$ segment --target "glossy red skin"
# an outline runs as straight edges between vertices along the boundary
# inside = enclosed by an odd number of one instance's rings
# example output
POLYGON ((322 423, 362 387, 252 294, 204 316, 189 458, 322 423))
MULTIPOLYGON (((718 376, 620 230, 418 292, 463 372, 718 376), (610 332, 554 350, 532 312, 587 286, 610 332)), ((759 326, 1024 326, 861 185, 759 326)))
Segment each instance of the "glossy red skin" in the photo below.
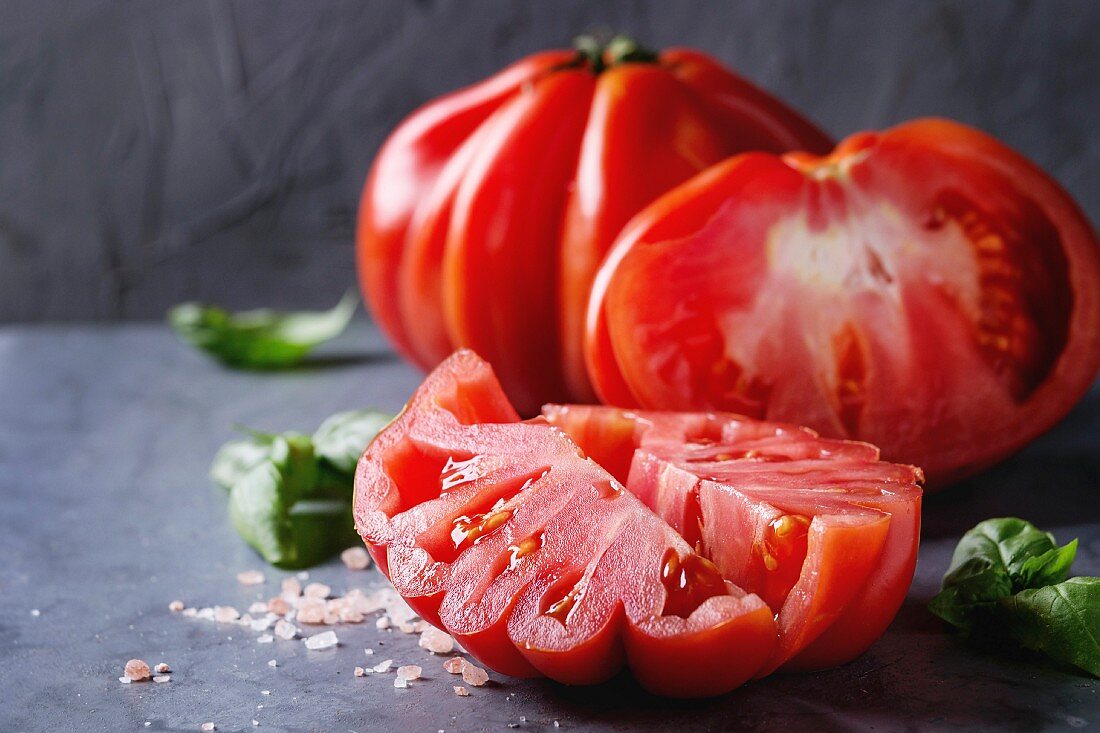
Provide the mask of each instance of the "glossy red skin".
POLYGON ((598 392, 608 403, 657 409, 732 410, 760 418, 806 424, 827 436, 866 440, 880 446, 886 459, 921 465, 936 490, 1004 459, 1059 421, 1088 389, 1100 368, 1100 253, 1096 233, 1065 191, 1030 162, 987 135, 957 123, 929 119, 850 137, 831 156, 746 154, 718 164, 654 202, 631 221, 603 263, 594 284, 588 312, 586 359, 598 392), (899 231, 919 231, 904 246, 895 239, 876 250, 888 254, 876 285, 865 287, 862 279, 835 292, 811 279, 814 266, 828 280, 839 253, 861 252, 864 236, 886 240, 874 216, 888 206, 899 231), (789 259, 770 260, 769 234, 800 216, 814 236, 843 221, 839 244, 793 276, 789 259), (852 329, 825 333, 816 325, 848 311, 852 329), (740 373, 726 365, 731 348, 743 355, 740 373), (993 250, 981 251, 977 244, 990 232, 993 250), (769 292, 770 312, 756 300, 769 292))
POLYGON ((459 352, 434 370, 400 416, 369 445, 356 470, 355 523, 380 568, 419 615, 453 634, 470 654, 501 673, 518 676, 543 674, 568 685, 604 681, 627 664, 644 687, 660 694, 683 697, 722 694, 749 680, 773 655, 777 640, 772 613, 759 598, 722 583, 722 592, 698 599, 687 618, 661 612, 670 599, 658 574, 668 547, 685 561, 694 554, 676 533, 592 461, 587 460, 564 434, 541 421, 520 423, 487 365, 470 352, 459 352), (452 519, 516 493, 500 506, 513 512, 507 521, 452 558, 452 519), (559 597, 559 582, 572 581, 575 571, 590 578, 566 625, 546 615, 545 601, 559 597), (443 490, 439 468, 455 457, 475 457, 474 466, 443 490), (512 569, 504 570, 511 548, 536 535, 542 544, 512 569), (696 674, 683 674, 689 663, 696 674))
MULTIPOLYGON (((823 642, 836 645, 836 629, 848 618, 867 615, 864 600, 891 555, 890 532, 906 530, 887 505, 893 484, 914 518, 920 513, 916 469, 879 463, 873 446, 820 439, 804 429, 760 423, 730 415, 625 414, 605 407, 548 408, 546 417, 521 423, 486 363, 462 350, 435 369, 402 412, 368 447, 356 471, 354 514, 357 527, 379 567, 418 614, 455 636, 472 655, 499 672, 519 676, 542 674, 571 685, 605 681, 625 665, 651 692, 682 697, 721 694, 777 668, 807 668, 801 656, 823 642), (795 555, 791 588, 774 597, 772 607, 727 580, 734 576, 746 587, 767 586, 749 535, 794 512, 804 513, 809 531, 806 561, 795 555), (726 578, 691 550, 683 503, 699 483, 699 468, 739 476, 736 489, 723 479, 701 489, 704 529, 699 545, 730 569, 726 578), (630 473, 630 491, 580 450, 566 432, 573 433, 596 457, 630 473), (552 606, 570 588, 584 588, 565 622, 551 617, 552 606), (456 529, 486 526, 484 516, 501 518, 470 544, 456 529), (765 524, 745 522, 730 512, 733 506, 748 506, 765 524), (691 574, 662 579, 670 555, 691 574), (614 458, 626 444, 639 447, 628 469, 614 458), (817 487, 852 488, 873 481, 855 499, 817 487), (809 466, 816 472, 808 483, 800 477, 809 466), (738 458, 722 452, 752 451, 738 458)), ((815 663, 845 662, 872 642, 858 629, 856 650, 848 637, 815 663)), ((912 571, 911 562, 899 592, 903 595, 912 571)), ((891 576, 886 583, 894 593, 900 584, 891 576)))
POLYGON ((745 150, 828 150, 831 143, 822 132, 785 105, 697 51, 674 49, 661 53, 657 63, 625 63, 594 75, 584 68, 567 68, 576 55, 567 51, 552 51, 526 58, 485 81, 426 105, 400 125, 378 154, 363 193, 357 235, 360 282, 373 315, 403 355, 427 370, 457 347, 472 347, 493 363, 509 396, 523 414, 534 414, 544 401, 594 399, 583 356, 585 310, 592 278, 605 252, 628 219, 657 196, 721 159, 745 150))
POLYGON ((922 472, 912 467, 878 462, 878 450, 869 444, 818 438, 812 431, 798 426, 756 421, 733 414, 653 412, 580 405, 546 405, 543 417, 570 435, 588 454, 622 479, 629 489, 692 542, 702 538, 705 553, 732 583, 761 593, 764 579, 759 568, 731 564, 732 558, 749 551, 768 521, 784 514, 801 514, 815 518, 818 546, 810 555, 816 572, 803 568, 802 597, 774 607, 780 626, 780 646, 760 675, 776 669, 818 669, 844 663, 864 652, 885 630, 903 603, 914 573, 919 541, 922 472), (687 524, 696 521, 685 505, 691 492, 702 497, 704 537, 687 524), (851 491, 860 485, 862 493, 834 501, 830 488, 851 491), (734 460, 706 463, 705 456, 734 455, 734 460), (845 517, 865 520, 844 527, 845 517), (806 494, 795 490, 799 486, 815 489, 806 494))

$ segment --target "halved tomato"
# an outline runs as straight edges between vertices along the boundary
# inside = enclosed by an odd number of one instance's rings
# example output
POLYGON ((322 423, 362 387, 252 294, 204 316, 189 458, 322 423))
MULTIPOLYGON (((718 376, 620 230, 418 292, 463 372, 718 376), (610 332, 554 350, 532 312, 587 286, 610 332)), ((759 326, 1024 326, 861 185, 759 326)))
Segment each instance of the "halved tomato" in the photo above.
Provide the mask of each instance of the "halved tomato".
POLYGON ((664 695, 689 696, 720 694, 780 666, 811 666, 842 661, 860 652, 874 639, 850 621, 876 603, 870 624, 876 637, 896 610, 911 577, 920 494, 915 469, 876 462, 873 447, 820 439, 810 431, 723 415, 637 415, 604 408, 548 408, 545 417, 521 423, 487 364, 471 352, 460 351, 434 370, 400 415, 367 449, 356 472, 355 521, 375 560, 412 607, 424 618, 453 634, 471 654, 501 673, 516 675, 542 674, 568 684, 598 683, 627 664, 644 687, 664 695), (630 488, 583 453, 568 433, 627 480, 630 488), (886 566, 904 555, 907 566, 896 572, 886 566))
POLYGON ((866 439, 881 447, 886 458, 922 466, 937 487, 962 478, 1007 456, 1057 422, 1086 391, 1100 368, 1100 250, 1095 232, 1064 190, 1023 157, 979 131, 946 120, 918 120, 883 132, 855 134, 828 156, 745 154, 714 166, 646 208, 628 225, 599 270, 588 311, 587 362, 597 390, 611 403, 655 409, 732 410, 759 418, 800 422, 831 437, 866 439))

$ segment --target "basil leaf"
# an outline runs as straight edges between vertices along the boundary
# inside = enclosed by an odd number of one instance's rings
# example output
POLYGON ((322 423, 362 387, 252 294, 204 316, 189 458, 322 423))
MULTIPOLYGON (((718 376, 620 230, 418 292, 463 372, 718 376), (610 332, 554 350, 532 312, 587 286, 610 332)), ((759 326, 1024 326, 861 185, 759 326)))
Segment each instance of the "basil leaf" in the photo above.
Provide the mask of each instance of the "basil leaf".
POLYGON ((339 335, 348 326, 357 306, 358 298, 350 292, 330 311, 282 312, 264 309, 231 313, 220 307, 195 303, 186 303, 175 306, 168 312, 168 321, 182 340, 209 353, 229 366, 252 369, 270 369, 290 366, 299 363, 314 347, 339 335))
POLYGON ((255 466, 271 456, 274 441, 280 437, 287 441, 289 448, 299 453, 304 453, 312 450, 309 437, 297 433, 267 434, 249 430, 248 437, 226 442, 217 452, 210 468, 210 476, 215 483, 228 490, 245 474, 255 466))
POLYGON ((355 410, 332 415, 321 424, 313 435, 313 442, 316 454, 321 459, 328 462, 332 467, 349 478, 353 477, 357 462, 367 446, 377 433, 392 420, 392 416, 378 411, 370 410, 355 410))
POLYGON ((1022 647, 1045 654, 1055 660, 1073 665, 1100 678, 1100 581, 1098 577, 1076 577, 1056 584, 1036 589, 1024 590, 1009 598, 1002 599, 998 604, 1012 636, 1022 647))
POLYGON ((1078 541, 1075 539, 1061 548, 1054 548, 1041 555, 1027 559, 1021 567, 1020 576, 1020 584, 1025 588, 1036 588, 1059 583, 1067 579, 1069 575, 1070 568, 1075 558, 1078 541))
POLYGON ((987 607, 999 599, 1011 594, 1012 586, 1008 575, 1002 566, 984 557, 971 557, 945 576, 942 591, 930 601, 929 608, 932 613, 965 632, 970 632, 982 617, 982 606, 987 607))
MULTIPOLYGON (((1057 549, 1053 536, 1020 519, 1014 518, 998 518, 981 522, 963 536, 955 550, 948 572, 944 580, 944 588, 950 584, 952 574, 965 563, 974 558, 983 558, 995 568, 1004 572, 1011 579, 1014 592, 1034 585, 1036 579, 1056 572, 1063 564, 1068 568, 1064 555, 1051 555, 1041 562, 1036 560, 1057 549)), ((1067 553, 1071 564, 1076 545, 1072 543, 1073 549, 1062 548, 1063 553, 1067 553)))

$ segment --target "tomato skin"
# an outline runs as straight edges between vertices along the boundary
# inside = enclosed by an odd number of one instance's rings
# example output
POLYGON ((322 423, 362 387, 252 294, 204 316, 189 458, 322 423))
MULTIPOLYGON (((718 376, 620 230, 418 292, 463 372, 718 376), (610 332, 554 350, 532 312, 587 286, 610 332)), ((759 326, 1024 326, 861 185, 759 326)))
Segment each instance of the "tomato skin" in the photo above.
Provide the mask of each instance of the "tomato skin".
POLYGON ((671 48, 653 60, 616 63, 595 75, 570 51, 549 51, 524 59, 485 81, 426 105, 400 125, 378 154, 363 192, 357 235, 358 268, 361 286, 375 319, 404 356, 427 370, 459 347, 473 347, 493 362, 507 391, 522 414, 534 414, 543 402, 554 400, 590 401, 595 397, 584 361, 585 312, 591 281, 604 254, 625 222, 651 200, 714 162, 747 149, 825 151, 832 142, 810 122, 700 52, 671 48))
POLYGON ((770 420, 800 422, 832 437, 864 439, 882 447, 886 459, 923 466, 935 491, 1000 461, 1055 424, 1084 395, 1100 369, 1100 247, 1096 233, 1065 191, 1029 161, 982 132, 945 120, 917 120, 883 132, 854 134, 830 155, 749 153, 724 161, 661 197, 632 219, 610 251, 596 277, 586 317, 586 360, 598 393, 607 403, 667 410, 731 410, 770 420))

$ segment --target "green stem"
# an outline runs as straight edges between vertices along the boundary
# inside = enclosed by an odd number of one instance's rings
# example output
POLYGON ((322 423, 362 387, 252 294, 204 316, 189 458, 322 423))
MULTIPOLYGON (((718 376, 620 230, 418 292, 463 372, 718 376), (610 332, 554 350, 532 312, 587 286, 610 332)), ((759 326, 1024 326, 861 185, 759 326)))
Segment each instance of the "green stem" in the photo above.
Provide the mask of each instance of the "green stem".
POLYGON ((658 53, 641 45, 633 39, 624 35, 617 35, 607 42, 593 35, 582 35, 574 39, 574 47, 577 51, 577 65, 586 65, 594 74, 598 74, 609 68, 628 63, 657 63, 658 53))

